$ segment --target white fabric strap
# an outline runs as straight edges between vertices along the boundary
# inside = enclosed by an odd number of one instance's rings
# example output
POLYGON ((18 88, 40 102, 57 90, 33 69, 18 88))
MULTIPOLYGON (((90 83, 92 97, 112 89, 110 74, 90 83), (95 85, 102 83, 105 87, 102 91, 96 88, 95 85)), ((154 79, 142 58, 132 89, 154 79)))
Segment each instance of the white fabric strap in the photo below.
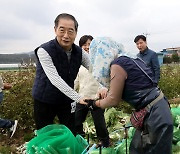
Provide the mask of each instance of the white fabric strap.
POLYGON ((145 108, 148 110, 156 103, 164 97, 164 94, 162 92, 161 90, 159 96, 146 106, 145 108))

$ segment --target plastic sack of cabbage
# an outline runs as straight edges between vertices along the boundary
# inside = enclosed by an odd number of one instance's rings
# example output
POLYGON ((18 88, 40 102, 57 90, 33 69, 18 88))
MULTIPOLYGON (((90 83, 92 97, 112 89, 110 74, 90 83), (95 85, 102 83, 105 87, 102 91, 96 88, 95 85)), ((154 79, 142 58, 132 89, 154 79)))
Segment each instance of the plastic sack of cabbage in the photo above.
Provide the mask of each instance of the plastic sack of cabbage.
POLYGON ((72 133, 66 126, 57 124, 52 124, 54 125, 49 125, 45 127, 36 131, 36 135, 38 135, 32 139, 27 143, 26 148, 26 153, 29 154, 36 154, 34 153, 43 154, 70 154, 68 153, 75 154, 81 154, 88 145, 87 141, 79 135, 78 135, 75 137, 72 133))

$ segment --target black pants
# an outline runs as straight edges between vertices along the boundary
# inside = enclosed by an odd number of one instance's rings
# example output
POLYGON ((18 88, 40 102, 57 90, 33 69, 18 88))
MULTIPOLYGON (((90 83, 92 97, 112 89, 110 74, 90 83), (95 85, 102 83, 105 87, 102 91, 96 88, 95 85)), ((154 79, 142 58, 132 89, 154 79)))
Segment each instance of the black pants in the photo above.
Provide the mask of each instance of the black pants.
POLYGON ((154 104, 150 110, 149 114, 145 119, 144 124, 144 128, 142 131, 138 130, 137 129, 133 137, 130 147, 130 154, 171 154, 172 152, 172 148, 173 128, 173 122, 168 102, 164 99, 161 99, 158 103, 154 104))
MULTIPOLYGON (((104 115, 104 110, 99 108, 100 109, 94 110, 96 111, 91 111, 91 113, 94 123, 96 131, 97 136, 99 139, 100 140, 105 140, 109 139, 109 134, 107 129, 106 126, 104 115)), ((76 106, 75 119, 75 127, 76 133, 81 135, 84 136, 85 134, 83 130, 83 123, 85 120, 89 110, 86 106, 81 104, 77 104, 76 106)))
POLYGON ((42 128, 50 124, 53 124, 54 122, 55 117, 57 116, 59 120, 59 123, 64 125, 68 127, 74 135, 75 132, 74 127, 75 127, 74 123, 75 113, 71 113, 71 105, 70 103, 64 104, 66 103, 60 104, 49 104, 41 102, 37 100, 34 100, 34 116, 37 130, 38 129, 42 128))

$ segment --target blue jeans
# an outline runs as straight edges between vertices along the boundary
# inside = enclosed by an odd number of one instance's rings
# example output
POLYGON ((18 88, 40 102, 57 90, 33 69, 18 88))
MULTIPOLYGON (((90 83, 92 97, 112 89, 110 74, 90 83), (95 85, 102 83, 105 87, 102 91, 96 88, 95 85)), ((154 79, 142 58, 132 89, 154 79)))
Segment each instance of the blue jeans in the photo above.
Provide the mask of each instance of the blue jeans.
MULTIPOLYGON (((0 117, 0 128, 9 128, 15 123, 13 121, 5 119, 1 119, 0 117)), ((3 97, 3 92, 0 92, 0 105, 2 103, 3 97)))
POLYGON ((0 105, 2 103, 3 97, 3 92, 0 92, 0 105))

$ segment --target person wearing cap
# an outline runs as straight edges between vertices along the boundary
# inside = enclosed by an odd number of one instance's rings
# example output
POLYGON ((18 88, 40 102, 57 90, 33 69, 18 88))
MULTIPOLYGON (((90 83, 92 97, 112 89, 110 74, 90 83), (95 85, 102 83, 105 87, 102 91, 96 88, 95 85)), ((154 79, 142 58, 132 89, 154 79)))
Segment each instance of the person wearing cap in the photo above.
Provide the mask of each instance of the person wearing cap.
MULTIPOLYGON (((156 153, 171 154, 172 152, 173 124, 169 103, 164 96, 162 91, 154 84, 153 75, 151 70, 145 63, 142 59, 133 56, 131 52, 128 52, 124 50, 123 46, 110 38, 104 37, 94 38, 91 43, 90 48, 90 58, 92 70, 92 74, 95 79, 103 85, 107 87, 108 91, 107 96, 102 95, 100 89, 99 94, 103 99, 99 100, 86 100, 87 104, 90 108, 96 109, 99 107, 103 109, 110 107, 115 106, 122 100, 130 104, 136 111, 135 113, 139 113, 139 111, 144 111, 140 114, 144 116, 141 127, 137 127, 129 147, 130 154, 142 154, 149 153, 158 154, 156 153)), ((135 123, 131 120, 132 124, 135 123)))

